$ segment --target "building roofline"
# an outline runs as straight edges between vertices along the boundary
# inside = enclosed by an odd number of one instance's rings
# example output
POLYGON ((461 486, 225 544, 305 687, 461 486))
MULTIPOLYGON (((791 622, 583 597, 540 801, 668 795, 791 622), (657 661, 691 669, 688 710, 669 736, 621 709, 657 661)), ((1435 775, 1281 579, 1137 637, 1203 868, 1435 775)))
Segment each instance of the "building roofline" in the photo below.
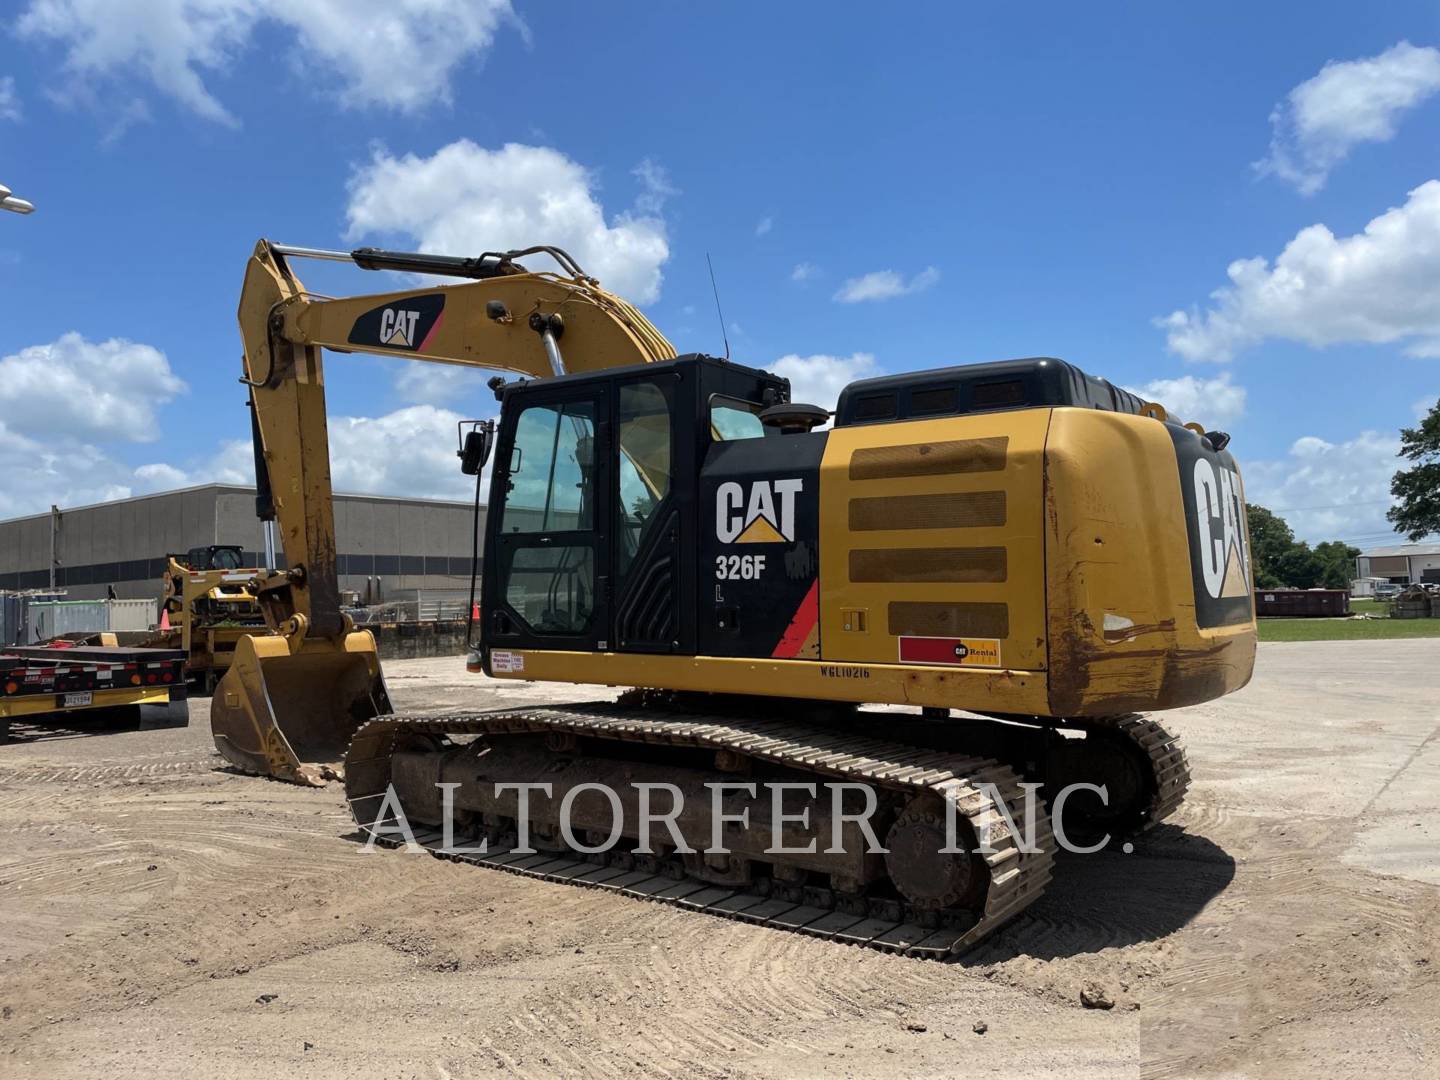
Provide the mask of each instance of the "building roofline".
MULTIPOLYGON (((58 507, 61 515, 96 509, 102 507, 213 490, 217 492, 254 496, 256 488, 248 485, 213 482, 160 491, 151 492, 115 499, 68 507, 58 507)), ((451 506, 469 508, 473 505, 470 501, 383 494, 335 491, 336 498, 451 506)), ((50 511, 1 519, 0 525, 47 519, 52 515, 50 511)))
POLYGON ((1373 548, 1362 552, 1357 558, 1396 558, 1418 556, 1433 556, 1440 555, 1440 543, 1417 542, 1415 543, 1373 548))

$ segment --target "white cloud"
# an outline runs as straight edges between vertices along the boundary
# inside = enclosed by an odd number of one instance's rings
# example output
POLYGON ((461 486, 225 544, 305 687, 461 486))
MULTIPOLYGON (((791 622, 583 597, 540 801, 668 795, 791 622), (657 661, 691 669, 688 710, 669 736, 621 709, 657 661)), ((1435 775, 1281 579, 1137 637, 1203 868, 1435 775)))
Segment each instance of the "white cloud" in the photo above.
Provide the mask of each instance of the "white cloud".
MULTIPOLYGON (((644 186, 634 208, 607 218, 593 191, 594 179, 586 169, 557 150, 511 143, 493 152, 463 138, 424 158, 410 153, 397 158, 382 148, 375 151, 371 162, 356 169, 350 183, 347 236, 353 240, 372 235, 400 234, 428 253, 471 255, 544 243, 564 248, 607 288, 636 303, 650 303, 659 297, 663 266, 669 255, 665 223, 659 212, 664 200, 673 191, 660 168, 646 160, 635 171, 644 186)), ((538 258, 534 267, 551 269, 548 259, 538 258)))
POLYGON ((255 483, 253 450, 251 441, 247 438, 223 441, 210 456, 186 467, 164 462, 143 464, 133 470, 133 482, 139 492, 161 491, 209 483, 251 485, 255 483))
POLYGON ((1391 501, 1389 489, 1392 476, 1403 463, 1397 458, 1399 438, 1367 430, 1340 444, 1309 435, 1295 440, 1284 459, 1241 461, 1247 502, 1266 506, 1284 518, 1299 538, 1313 543, 1342 538, 1364 548, 1389 542, 1393 529, 1384 516, 1391 501))
POLYGON ((804 356, 789 354, 768 365, 768 370, 791 381, 791 399, 796 402, 817 405, 833 411, 840 391, 850 382, 879 375, 881 371, 872 354, 857 352, 847 357, 819 354, 804 356))
POLYGON ((1328 62, 1317 75, 1295 87, 1270 116, 1273 132, 1269 156, 1254 165, 1262 175, 1275 175, 1295 185, 1305 195, 1322 189, 1330 172, 1360 143, 1390 141, 1403 114, 1440 90, 1440 49, 1415 47, 1403 41, 1378 55, 1354 61, 1328 62))
POLYGON ((405 401, 409 403, 439 405, 453 404, 485 390, 486 381, 496 373, 492 370, 437 363, 402 362, 403 366, 395 373, 394 382, 397 394, 405 401))
POLYGON ((115 459, 107 451, 70 433, 56 431, 38 439, 21 433, 0 420, 0 472, 8 481, 0 490, 0 519, 44 512, 53 504, 65 509, 213 481, 253 485, 253 459, 249 439, 226 442, 207 460, 189 470, 162 461, 132 467, 115 459))
POLYGON ((155 441, 161 436, 156 409, 186 390, 186 385, 173 373, 164 354, 151 346, 116 338, 93 344, 72 331, 49 344, 30 346, 0 359, 0 418, 13 433, 44 436, 59 435, 84 440, 155 441))
MULTIPOLYGON (((209 456, 190 463, 150 462, 134 468, 116 460, 98 447, 60 434, 41 440, 17 433, 0 421, 0 473, 11 479, 0 492, 0 518, 43 512, 53 503, 67 508, 208 483, 254 485, 253 454, 249 438, 223 441, 209 456)), ((462 499, 473 498, 474 480, 458 471, 456 424, 466 416, 429 405, 414 405, 377 417, 331 417, 328 422, 333 489, 340 492, 462 499)))
POLYGON ((1130 391, 1139 395, 1146 400, 1160 404, 1171 414, 1186 422, 1198 422, 1207 426, 1207 430, 1223 429, 1227 424, 1243 416, 1246 403, 1246 391, 1244 387, 1232 383, 1229 372, 1222 372, 1218 377, 1206 380, 1187 375, 1172 379, 1156 379, 1137 387, 1127 387, 1130 391))
POLYGON ((767 215, 758 222, 755 228, 755 237, 761 237, 767 234, 772 230, 774 223, 773 217, 767 215))
POLYGON ((428 405, 415 405, 378 417, 340 417, 329 420, 332 481, 337 491, 459 499, 473 498, 475 479, 461 474, 457 457, 457 422, 468 418, 452 411, 428 405))
POLYGON ((895 270, 874 271, 857 278, 847 279, 833 297, 837 302, 848 303, 871 301, 882 301, 928 289, 938 281, 940 276, 939 270, 932 266, 926 268, 907 280, 895 270))
POLYGON ((22 112, 13 77, 9 76, 0 77, 0 120, 17 122, 22 119, 22 112))
POLYGON ((376 105, 409 112, 435 102, 449 102, 452 75, 463 62, 488 51, 501 24, 509 22, 525 33, 508 0, 129 0, 32 0, 17 24, 22 37, 54 39, 66 47, 66 74, 84 85, 98 80, 140 78, 206 120, 234 124, 234 116, 209 90, 201 72, 225 73, 262 24, 270 23, 295 42, 293 61, 298 72, 324 67, 337 79, 339 100, 353 106, 376 105))
POLYGON ((1209 310, 1176 311, 1156 322, 1168 332, 1169 349, 1191 360, 1227 361, 1242 349, 1271 338, 1299 341, 1317 347, 1331 344, 1408 342, 1405 351, 1412 356, 1440 357, 1440 181, 1430 180, 1410 192, 1406 203, 1371 220, 1362 233, 1338 238, 1322 223, 1300 230, 1271 265, 1263 256, 1237 260, 1226 269, 1231 283, 1212 292, 1209 310))
POLYGON ((6 476, 6 483, 0 486, 0 518, 45 512, 53 503, 65 507, 106 501, 131 495, 133 476, 96 447, 63 437, 41 442, 11 429, 4 420, 0 420, 0 475, 6 476))
POLYGON ((635 200, 635 209, 637 213, 650 217, 659 218, 668 199, 679 194, 680 190, 672 185, 667 170, 652 159, 646 157, 630 172, 640 182, 641 190, 635 200))
POLYGON ((134 470, 134 477, 149 486, 154 490, 166 490, 187 486, 190 482, 190 476, 184 470, 166 463, 153 463, 140 466, 134 470))
MULTIPOLYGON (((474 479, 459 472, 456 423, 472 417, 429 404, 418 404, 377 416, 332 416, 327 419, 332 485, 337 492, 465 499, 473 497, 474 479)), ((162 463, 144 465, 134 470, 130 483, 138 489, 159 490, 215 482, 250 485, 254 483, 253 452, 248 438, 224 442, 210 457, 186 468, 162 463)), ((475 377, 479 372, 461 372, 475 377)))
POLYGON ((811 279, 819 273, 819 267, 813 263, 806 261, 802 261, 794 266, 790 275, 792 281, 799 282, 803 282, 811 279))
POLYGON ((152 118, 149 106, 143 98, 134 97, 127 101, 113 100, 106 105, 108 116, 105 130, 100 144, 107 147, 114 145, 133 127, 139 124, 151 122, 152 118))

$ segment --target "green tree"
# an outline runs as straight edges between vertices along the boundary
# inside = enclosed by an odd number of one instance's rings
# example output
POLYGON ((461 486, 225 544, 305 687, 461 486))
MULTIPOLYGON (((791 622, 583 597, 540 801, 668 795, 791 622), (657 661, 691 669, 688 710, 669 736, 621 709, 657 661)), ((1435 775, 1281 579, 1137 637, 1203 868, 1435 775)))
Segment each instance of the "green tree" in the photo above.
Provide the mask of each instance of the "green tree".
POLYGON ((1279 559, 1278 574, 1284 587, 1303 589, 1315 587, 1319 584, 1324 568, 1320 559, 1305 541, 1293 544, 1279 559))
POLYGON ((1417 428, 1402 428, 1400 455, 1416 464, 1411 468, 1398 471, 1392 479, 1391 492, 1401 502, 1387 511, 1387 518, 1413 542, 1440 530, 1440 400, 1438 400, 1417 428))
POLYGON ((1282 563, 1295 544, 1293 532, 1284 520, 1263 506, 1251 504, 1246 507, 1255 587, 1262 589, 1280 588, 1286 584, 1282 563))
POLYGON ((1354 576, 1355 560, 1360 550, 1336 540, 1319 543, 1312 549, 1308 543, 1296 540, 1292 530, 1284 519, 1262 506, 1251 504, 1247 510, 1255 588, 1259 589, 1292 588, 1347 588, 1354 576))
POLYGON ((1317 583, 1324 588, 1348 588, 1355 576, 1356 568, 1355 560, 1360 554, 1360 549, 1339 541, 1329 541, 1315 545, 1313 553, 1321 567, 1317 583))

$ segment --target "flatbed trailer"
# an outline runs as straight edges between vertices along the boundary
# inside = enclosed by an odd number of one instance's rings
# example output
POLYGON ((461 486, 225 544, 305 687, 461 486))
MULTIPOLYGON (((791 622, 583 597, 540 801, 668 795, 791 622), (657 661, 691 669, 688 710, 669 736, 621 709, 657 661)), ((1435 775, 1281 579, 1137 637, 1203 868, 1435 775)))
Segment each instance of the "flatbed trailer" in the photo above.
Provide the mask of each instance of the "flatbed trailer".
POLYGON ((0 742, 8 739, 10 723, 16 719, 43 723, 68 715, 125 706, 160 705, 186 698, 185 654, 182 650, 115 646, 0 646, 0 742))

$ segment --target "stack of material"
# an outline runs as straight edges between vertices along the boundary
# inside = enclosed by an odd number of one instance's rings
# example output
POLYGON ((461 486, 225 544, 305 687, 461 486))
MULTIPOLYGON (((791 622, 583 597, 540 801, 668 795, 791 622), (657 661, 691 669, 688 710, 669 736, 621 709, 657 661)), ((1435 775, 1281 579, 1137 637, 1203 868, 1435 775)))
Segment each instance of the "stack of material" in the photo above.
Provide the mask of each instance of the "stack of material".
POLYGON ((1391 617, 1404 619, 1429 617, 1433 614, 1440 618, 1440 609, 1435 602, 1440 600, 1440 596, 1433 597, 1429 591, 1419 584, 1408 586, 1396 597, 1391 617))

